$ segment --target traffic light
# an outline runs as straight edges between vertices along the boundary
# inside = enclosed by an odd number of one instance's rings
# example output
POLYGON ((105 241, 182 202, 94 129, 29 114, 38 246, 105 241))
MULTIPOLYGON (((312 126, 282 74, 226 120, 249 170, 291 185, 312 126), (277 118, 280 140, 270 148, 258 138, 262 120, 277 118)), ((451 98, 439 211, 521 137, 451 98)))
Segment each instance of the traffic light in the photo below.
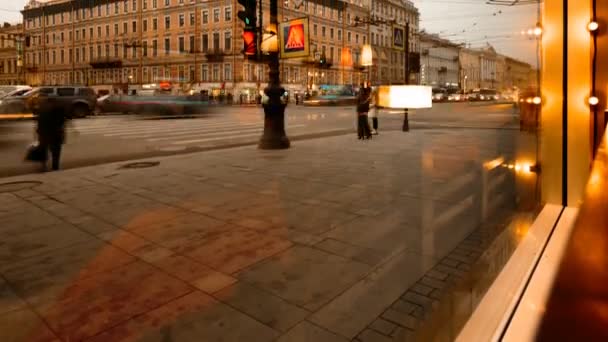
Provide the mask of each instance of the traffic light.
POLYGON ((238 3, 243 6, 243 10, 238 11, 237 15, 240 20, 244 22, 244 28, 242 36, 244 43, 244 54, 251 56, 257 54, 257 31, 256 27, 257 21, 256 12, 257 4, 257 0, 238 0, 238 3))
POLYGON ((251 29, 255 29, 257 21, 256 14, 257 0, 238 0, 238 3, 243 6, 243 10, 239 11, 237 15, 239 19, 241 19, 245 24, 245 30, 251 29))

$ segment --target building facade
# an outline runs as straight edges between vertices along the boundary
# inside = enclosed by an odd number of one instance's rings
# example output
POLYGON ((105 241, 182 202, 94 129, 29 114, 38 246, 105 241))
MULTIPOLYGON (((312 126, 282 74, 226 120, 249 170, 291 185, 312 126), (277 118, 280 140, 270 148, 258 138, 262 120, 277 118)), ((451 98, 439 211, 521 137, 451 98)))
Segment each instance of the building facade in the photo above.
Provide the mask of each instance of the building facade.
POLYGON ((500 89, 503 75, 498 75, 502 68, 504 73, 504 67, 499 66, 502 57, 490 46, 486 47, 477 49, 466 48, 462 48, 459 55, 460 65, 460 83, 462 88, 467 90, 484 88, 489 89, 500 89))
MULTIPOLYGON (((86 84, 96 88, 125 89, 140 85, 166 81, 183 90, 208 90, 212 92, 229 91, 234 93, 258 91, 263 88, 268 77, 266 64, 253 61, 243 57, 242 22, 235 16, 241 7, 236 0, 53 0, 44 3, 33 0, 22 10, 25 29, 32 40, 25 54, 25 73, 28 84, 86 84)), ((361 0, 342 1, 336 0, 284 1, 279 12, 279 21, 309 16, 310 26, 311 58, 281 61, 282 79, 285 87, 290 90, 301 90, 322 84, 349 84, 361 82, 365 76, 358 64, 360 47, 368 41, 366 28, 354 26, 354 17, 367 15, 361 0), (321 55, 327 63, 320 66, 321 55)), ((269 23, 269 1, 263 1, 263 26, 269 23)))
POLYGON ((460 87, 460 65, 459 61, 460 51, 460 46, 448 40, 439 37, 438 35, 420 32, 421 68, 420 83, 424 85, 430 85, 434 87, 452 88, 456 88, 460 87))
POLYGON ((503 81, 503 87, 506 89, 518 89, 522 90, 527 88, 534 84, 535 77, 530 77, 533 70, 531 65, 522 61, 509 57, 505 57, 505 75, 503 81))
MULTIPOLYGON (((404 83, 405 79, 405 55, 404 51, 400 51, 393 48, 393 32, 391 23, 386 23, 375 25, 369 25, 369 31, 370 41, 373 51, 373 62, 371 79, 374 84, 404 83)), ((368 2, 371 17, 373 18, 391 22, 402 27, 409 23, 410 32, 409 39, 409 49, 411 53, 417 53, 420 51, 419 42, 419 11, 410 0, 372 0, 368 2)), ((414 68, 410 65, 410 83, 416 83, 419 77, 417 72, 418 68, 414 68)))
POLYGON ((22 66, 22 50, 18 49, 19 45, 23 46, 23 26, 20 24, 13 24, 5 23, 0 29, 0 84, 3 85, 24 84, 25 81, 23 77, 22 66))

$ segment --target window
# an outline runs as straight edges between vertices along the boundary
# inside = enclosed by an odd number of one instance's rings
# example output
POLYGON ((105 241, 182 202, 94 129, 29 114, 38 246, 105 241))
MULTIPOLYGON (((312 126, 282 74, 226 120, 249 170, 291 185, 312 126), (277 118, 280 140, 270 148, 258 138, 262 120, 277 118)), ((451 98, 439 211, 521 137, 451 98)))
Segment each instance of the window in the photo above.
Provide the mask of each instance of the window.
POLYGON ((208 51, 208 44, 209 46, 208 38, 208 34, 203 34, 202 37, 202 52, 205 53, 208 51))
POLYGON ((63 48, 60 52, 60 63, 63 64, 65 62, 64 57, 64 51, 63 48))
POLYGON ((209 19, 209 12, 206 10, 205 9, 202 13, 202 20, 203 24, 207 24, 209 19))
MULTIPOLYGON (((119 48, 118 44, 115 44, 114 47, 114 57, 119 57, 119 48)), ((77 50, 76 52, 78 52, 77 50)))
POLYGON ((102 49, 101 45, 97 45, 97 56, 98 58, 102 56, 102 49))
POLYGON ((158 49, 158 44, 156 39, 155 38, 152 42, 152 55, 153 57, 157 57, 158 53, 157 51, 158 49))
POLYGON ((179 53, 181 54, 185 53, 185 41, 184 37, 179 37, 178 41, 179 43, 179 53))
POLYGON ((165 29, 170 29, 170 16, 165 16, 165 29))
POLYGON ((152 8, 155 9, 157 8, 157 0, 152 0, 152 8))
POLYGON ((366 44, 366 37, 364 34, 363 39, 363 44, 366 44))
POLYGON ((119 27, 117 23, 115 24, 114 25, 114 34, 117 35, 119 34, 119 30, 118 26, 119 27))
MULTIPOLYGON (((97 8, 97 16, 100 17, 101 15, 101 5, 98 5, 97 8)), ((63 23, 63 20, 62 21, 63 23)))
POLYGON ((350 42, 351 42, 351 32, 348 32, 347 35, 347 41, 350 42))
POLYGON ((128 47, 125 45, 123 45, 123 58, 125 58, 125 60, 128 56, 128 47))
POLYGON ((106 25, 105 28, 105 34, 107 38, 110 34, 110 29, 109 25, 106 25))
POLYGON ((148 46, 147 41, 143 41, 142 46, 142 55, 143 57, 147 57, 148 55, 148 46))
POLYGON ((82 32, 82 38, 85 39, 86 39, 86 31, 83 27, 82 32))
POLYGON ((232 38, 231 35, 231 31, 226 31, 224 34, 224 49, 227 53, 228 52, 232 50, 231 46, 231 42, 232 38))
POLYGON ((143 1, 142 5, 144 10, 148 9, 147 8, 147 0, 143 0, 143 1))
POLYGON ((137 23, 136 21, 132 21, 132 32, 135 33, 137 32, 137 23))
POLYGON ((317 28, 318 28, 316 23, 315 25, 314 23, 313 28, 313 35, 316 36, 317 36, 317 30, 318 32, 317 28))
POLYGON ((124 5, 123 12, 126 13, 128 12, 128 0, 124 0, 124 5))
POLYGON ((334 51, 335 53, 334 47, 330 47, 330 57, 329 57, 332 62, 334 59, 334 51))
POLYGON ((193 12, 189 14, 190 22, 190 26, 194 26, 195 24, 195 13, 193 12))
POLYGON ((213 19, 215 23, 216 21, 216 23, 220 21, 220 10, 219 8, 215 8, 213 11, 213 19))
POLYGON ((322 37, 326 37, 326 27, 324 26, 322 26, 322 37))
POLYGON ((55 25, 55 15, 52 15, 52 24, 55 25))
POLYGON ((118 14, 119 10, 119 4, 120 3, 116 2, 114 4, 114 14, 118 14))
POLYGON ((105 56, 108 57, 110 56, 110 48, 109 44, 105 44, 105 56))
POLYGON ((75 94, 75 89, 73 88, 57 88, 57 95, 60 96, 74 96, 75 94))
POLYGON ((134 46, 132 48, 132 56, 133 58, 137 58, 137 48, 138 47, 134 46))
POLYGON ((219 70, 220 68, 218 64, 214 64, 213 67, 213 81, 219 81, 219 75, 220 71, 219 70))
POLYGON ((355 41, 358 45, 359 41, 359 34, 356 34, 355 37, 355 41))
POLYGON ((214 32, 213 35, 213 49, 214 51, 218 51, 220 48, 220 33, 218 32, 214 32))
POLYGON ((73 54, 71 47, 68 51, 68 63, 72 63, 73 59, 72 53, 73 54))
POLYGON ((184 14, 179 14, 179 27, 183 27, 185 24, 185 18, 184 14))
POLYGON ((147 25, 148 21, 147 20, 143 20, 142 27, 143 32, 147 32, 147 25))
POLYGON ((153 28, 152 28, 155 32, 158 28, 158 22, 157 18, 153 18, 152 20, 152 24, 153 28))
POLYGON ((61 32, 60 34, 60 38, 61 42, 64 42, 64 32, 61 32))
POLYGON ((170 53, 170 38, 165 38, 164 43, 165 49, 164 47, 165 51, 165 55, 169 55, 170 53))
POLYGON ((165 7, 169 7, 170 5, 170 0, 165 0, 165 7))
POLYGON ((195 38, 192 34, 189 38, 189 51, 192 53, 196 52, 195 51, 195 38))
POLYGON ((90 27, 89 30, 89 39, 93 39, 94 33, 93 27, 90 27))
POLYGON ((189 74, 188 76, 190 81, 195 81, 195 67, 191 65, 189 67, 189 74))
POLYGON ((208 66, 206 64, 201 66, 201 80, 204 81, 208 81, 208 66))
POLYGON ((231 18, 232 11, 231 13, 231 8, 229 5, 227 8, 226 6, 224 10, 225 16, 225 21, 229 21, 233 20, 231 18))
POLYGON ((89 61, 93 60, 94 58, 94 50, 93 46, 90 46, 89 49, 89 61))
POLYGON ((334 28, 331 28, 330 31, 330 39, 333 39, 334 37, 334 28))
POLYGON ((129 23, 125 22, 123 24, 123 33, 127 34, 128 32, 128 24, 129 23))
POLYGON ((227 81, 232 80, 232 75, 231 64, 224 64, 224 81, 227 81))

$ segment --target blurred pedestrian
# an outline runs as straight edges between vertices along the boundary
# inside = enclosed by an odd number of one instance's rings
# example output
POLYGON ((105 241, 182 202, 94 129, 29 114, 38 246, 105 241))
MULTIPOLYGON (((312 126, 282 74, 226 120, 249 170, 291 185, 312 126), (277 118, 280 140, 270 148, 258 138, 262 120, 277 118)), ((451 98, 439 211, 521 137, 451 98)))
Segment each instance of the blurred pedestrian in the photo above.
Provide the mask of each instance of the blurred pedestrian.
POLYGON ((48 153, 50 150, 51 158, 51 164, 52 170, 59 170, 60 166, 60 158, 63 145, 65 141, 66 130, 65 126, 69 119, 66 108, 62 108, 62 106, 58 105, 54 98, 46 96, 39 96, 37 100, 37 104, 34 108, 34 114, 36 118, 37 126, 36 132, 38 136, 39 148, 41 152, 42 171, 46 171, 48 166, 48 153))
POLYGON ((357 103, 356 110, 357 108, 357 125, 358 139, 371 139, 372 136, 370 130, 368 119, 368 114, 370 107, 371 97, 371 93, 370 89, 364 85, 362 85, 358 95, 356 103, 357 103))
POLYGON ((377 91, 372 91, 371 100, 371 106, 369 114, 369 116, 372 120, 372 129, 371 134, 373 135, 377 135, 378 133, 378 116, 379 112, 378 103, 379 98, 378 95, 378 91, 376 90, 377 91))

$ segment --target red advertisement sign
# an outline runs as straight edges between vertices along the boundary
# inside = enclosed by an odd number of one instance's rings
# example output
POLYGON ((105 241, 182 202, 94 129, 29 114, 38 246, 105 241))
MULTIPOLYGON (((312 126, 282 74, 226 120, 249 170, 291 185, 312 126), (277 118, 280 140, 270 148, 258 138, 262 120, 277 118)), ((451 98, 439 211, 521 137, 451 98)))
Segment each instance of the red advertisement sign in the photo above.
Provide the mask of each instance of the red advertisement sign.
POLYGON ((309 39, 308 18, 301 18, 295 19, 286 22, 280 23, 279 32, 281 58, 293 58, 308 57, 310 52, 309 47, 309 39))

